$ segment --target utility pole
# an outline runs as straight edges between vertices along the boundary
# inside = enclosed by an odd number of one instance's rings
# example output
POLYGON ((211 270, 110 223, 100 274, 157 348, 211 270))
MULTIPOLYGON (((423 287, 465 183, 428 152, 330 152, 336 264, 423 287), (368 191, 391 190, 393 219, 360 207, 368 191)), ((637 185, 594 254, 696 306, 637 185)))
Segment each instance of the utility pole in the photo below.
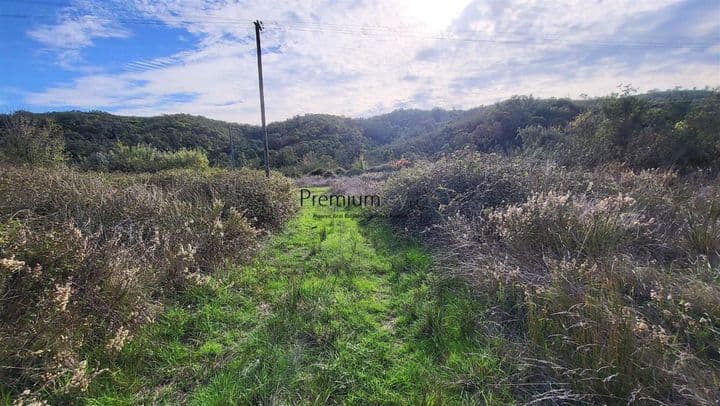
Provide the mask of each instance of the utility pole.
POLYGON ((262 22, 257 19, 254 23, 256 36, 257 58, 258 70, 261 113, 262 129, 264 137, 264 146, 265 168, 266 177, 270 177, 269 156, 268 137, 266 125, 263 82, 260 35, 260 31, 263 29, 262 22))

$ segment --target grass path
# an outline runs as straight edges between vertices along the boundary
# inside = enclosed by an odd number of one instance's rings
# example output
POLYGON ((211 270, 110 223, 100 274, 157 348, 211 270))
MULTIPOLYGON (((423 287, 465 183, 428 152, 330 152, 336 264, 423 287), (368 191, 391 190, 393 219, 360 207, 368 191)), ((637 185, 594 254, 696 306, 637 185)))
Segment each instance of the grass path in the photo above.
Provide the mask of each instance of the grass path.
POLYGON ((88 404, 298 404, 411 404, 508 403, 509 395, 493 386, 502 370, 475 327, 480 312, 459 283, 435 280, 430 270, 430 257, 415 244, 396 240, 384 224, 376 220, 365 224, 345 211, 306 206, 281 234, 274 236, 252 263, 217 273, 210 281, 192 289, 126 346, 114 364, 120 366, 93 384, 87 400, 88 404))

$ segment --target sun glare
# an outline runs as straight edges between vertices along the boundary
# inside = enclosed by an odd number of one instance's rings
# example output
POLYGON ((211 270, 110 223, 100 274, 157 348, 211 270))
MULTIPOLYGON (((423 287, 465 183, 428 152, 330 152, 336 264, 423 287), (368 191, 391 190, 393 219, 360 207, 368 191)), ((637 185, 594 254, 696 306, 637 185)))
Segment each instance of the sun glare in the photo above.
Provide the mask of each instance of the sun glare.
POLYGON ((446 1, 406 1, 405 7, 411 19, 423 25, 427 28, 433 31, 442 31, 447 29, 450 25, 460 14, 470 1, 466 0, 448 0, 446 1))

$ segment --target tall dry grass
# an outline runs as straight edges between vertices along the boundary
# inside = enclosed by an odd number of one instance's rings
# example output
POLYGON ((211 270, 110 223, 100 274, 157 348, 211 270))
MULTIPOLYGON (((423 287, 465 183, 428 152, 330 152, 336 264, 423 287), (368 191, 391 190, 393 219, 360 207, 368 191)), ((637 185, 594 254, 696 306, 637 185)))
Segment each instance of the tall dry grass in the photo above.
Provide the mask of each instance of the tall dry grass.
POLYGON ((391 177, 384 188, 385 213, 394 214, 392 219, 410 231, 426 230, 426 241, 433 246, 442 271, 463 278, 474 286, 478 299, 487 304, 499 328, 490 332, 504 336, 515 373, 511 384, 520 400, 535 403, 606 403, 716 404, 720 399, 720 217, 720 180, 703 172, 681 176, 670 170, 634 171, 617 164, 586 170, 567 169, 545 161, 509 158, 462 152, 391 177))
POLYGON ((104 372, 98 365, 114 356, 131 337, 137 326, 152 320, 166 298, 189 286, 206 280, 205 275, 228 261, 244 261, 254 252, 263 234, 280 227, 295 211, 291 180, 275 174, 268 180, 258 171, 163 172, 150 175, 109 175, 82 173, 67 169, 32 169, 3 166, 0 175, 0 356, 0 380, 3 392, 28 401, 37 396, 63 402, 86 390, 93 377, 104 372))

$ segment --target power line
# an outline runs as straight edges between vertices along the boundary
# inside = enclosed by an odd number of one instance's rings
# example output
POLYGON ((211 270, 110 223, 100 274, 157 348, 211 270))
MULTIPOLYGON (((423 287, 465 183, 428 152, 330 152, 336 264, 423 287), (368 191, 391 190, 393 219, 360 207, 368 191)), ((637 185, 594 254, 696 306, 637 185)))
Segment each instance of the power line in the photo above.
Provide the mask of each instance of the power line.
MULTIPOLYGON (((549 37, 537 37, 534 42, 527 39, 498 39, 471 37, 464 37, 449 35, 424 35, 411 31, 400 31, 396 30, 394 34, 400 36, 411 38, 426 39, 445 41, 449 40, 453 41, 506 44, 511 45, 541 45, 541 42, 550 43, 555 43, 563 45, 582 45, 606 47, 615 47, 648 48, 654 47, 663 48, 705 48, 717 45, 713 43, 692 43, 648 42, 612 42, 591 40, 577 41, 571 41, 549 37)), ((339 30, 315 28, 302 28, 286 24, 280 24, 279 28, 288 30, 323 33, 330 32, 342 34, 355 35, 359 35, 369 37, 386 38, 387 37, 379 32, 368 33, 367 30, 339 30)), ((387 39, 391 41, 394 39, 387 39)))
MULTIPOLYGON (((427 31, 409 30, 403 25, 395 25, 391 26, 376 24, 331 23, 305 20, 295 18, 294 22, 284 22, 273 20, 265 20, 264 22, 295 30, 300 30, 304 27, 317 29, 330 27, 332 29, 324 31, 344 33, 350 28, 356 28, 347 33, 354 34, 372 31, 380 36, 389 31, 396 33, 426 35, 431 33, 427 31)), ((617 42, 598 42, 602 45, 657 46, 672 46, 683 47, 690 46, 707 47, 717 45, 712 43, 693 42, 685 38, 675 42, 633 42, 629 43, 617 42)), ((173 22, 201 23, 210 24, 214 23, 227 24, 247 23, 252 18, 239 18, 217 17, 208 18, 208 15, 195 15, 197 16, 178 20, 173 22)), ((23 4, 33 4, 48 5, 58 7, 76 7, 77 5, 65 2, 54 2, 46 0, 23 0, 23 4)), ((512 35, 531 35, 530 31, 522 33, 503 31, 496 31, 495 34, 512 35)), ((156 22, 162 24, 167 24, 163 19, 135 19, 130 19, 132 23, 139 20, 156 22)), ((116 2, 111 4, 102 6, 111 11, 121 10, 116 2)), ((545 36, 537 38, 543 40, 563 40, 559 37, 545 36)), ((475 31, 454 31, 459 34, 475 34, 475 31)), ((447 40, 446 36, 431 36, 427 38, 447 40)), ((504 40, 502 41, 521 43, 527 40, 504 40)), ((122 11, 135 12, 132 8, 122 8, 122 11)), ((53 16, 41 16, 51 18, 53 16)), ((481 41, 489 41, 487 38, 481 41)))
MULTIPOLYGON (((577 41, 567 40, 560 37, 538 37, 531 39, 485 38, 472 36, 444 35, 431 34, 427 32, 402 29, 395 27, 371 26, 357 25, 352 29, 352 25, 338 24, 323 24, 312 22, 296 22, 292 23, 275 21, 269 23, 284 31, 313 32, 323 34, 327 33, 358 36, 369 38, 393 41, 394 39, 387 37, 387 30, 397 37, 443 41, 451 41, 522 46, 533 46, 553 44, 564 45, 598 47, 625 48, 692 48, 701 49, 716 46, 716 43, 687 42, 662 42, 585 40, 577 41)), ((167 17, 160 19, 113 17, 112 21, 125 24, 154 25, 158 26, 199 24, 221 26, 247 23, 251 19, 211 17, 204 16, 200 18, 167 17)), ((58 16, 35 14, 22 14, 0 13, 0 18, 28 19, 54 19, 58 16)), ((26 0, 31 3, 59 5, 62 4, 37 0, 26 0)))

